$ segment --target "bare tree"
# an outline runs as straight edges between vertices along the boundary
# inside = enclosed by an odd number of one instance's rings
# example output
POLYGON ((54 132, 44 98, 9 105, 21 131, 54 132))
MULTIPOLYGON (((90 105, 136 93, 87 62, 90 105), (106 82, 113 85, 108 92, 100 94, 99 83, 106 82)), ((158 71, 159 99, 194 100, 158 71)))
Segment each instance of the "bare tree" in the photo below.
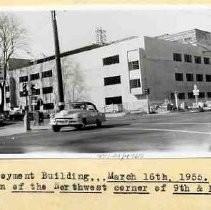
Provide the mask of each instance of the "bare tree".
POLYGON ((0 56, 1 64, 3 68, 4 78, 3 82, 0 83, 1 96, 0 111, 1 112, 4 110, 5 86, 6 81, 7 77, 7 73, 9 65, 9 61, 12 55, 14 55, 17 51, 18 50, 22 48, 26 45, 26 31, 16 17, 10 14, 5 13, 1 13, 0 16, 0 56))
POLYGON ((84 99, 84 92, 86 92, 86 85, 84 81, 83 75, 80 69, 80 65, 76 62, 75 62, 71 59, 70 59, 66 58, 68 59, 63 59, 62 62, 63 75, 66 79, 64 82, 64 90, 66 98, 70 101, 78 101, 84 99))

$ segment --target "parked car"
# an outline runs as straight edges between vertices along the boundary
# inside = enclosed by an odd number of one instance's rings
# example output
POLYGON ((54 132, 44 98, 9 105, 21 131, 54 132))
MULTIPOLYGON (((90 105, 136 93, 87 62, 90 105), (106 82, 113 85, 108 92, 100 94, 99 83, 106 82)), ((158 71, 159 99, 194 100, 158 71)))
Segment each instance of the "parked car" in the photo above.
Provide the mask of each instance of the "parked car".
POLYGON ((3 113, 0 113, 0 124, 4 123, 5 117, 3 113))
POLYGON ((24 116, 23 110, 18 107, 14 107, 13 109, 9 110, 9 119, 12 120, 22 120, 24 116))
POLYGON ((60 131, 61 128, 67 126, 74 127, 77 129, 81 129, 87 126, 87 125, 91 125, 95 124, 97 127, 101 127, 103 121, 105 121, 105 114, 101 113, 97 110, 95 105, 89 102, 74 102, 76 103, 71 103, 69 108, 65 110, 63 110, 54 115, 51 115, 50 122, 53 131, 56 132, 60 131))

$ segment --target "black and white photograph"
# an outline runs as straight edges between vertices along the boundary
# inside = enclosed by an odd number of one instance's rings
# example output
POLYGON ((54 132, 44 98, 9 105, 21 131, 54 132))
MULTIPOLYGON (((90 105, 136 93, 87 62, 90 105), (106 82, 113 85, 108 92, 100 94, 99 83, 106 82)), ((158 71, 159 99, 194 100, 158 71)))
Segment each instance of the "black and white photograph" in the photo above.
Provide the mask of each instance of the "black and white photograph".
POLYGON ((15 10, 0 9, 0 155, 31 155, 37 156, 50 155, 95 157, 96 154, 140 154, 144 157, 211 157, 211 151, 211 8, 207 6, 106 6, 90 7, 51 8, 15 10))

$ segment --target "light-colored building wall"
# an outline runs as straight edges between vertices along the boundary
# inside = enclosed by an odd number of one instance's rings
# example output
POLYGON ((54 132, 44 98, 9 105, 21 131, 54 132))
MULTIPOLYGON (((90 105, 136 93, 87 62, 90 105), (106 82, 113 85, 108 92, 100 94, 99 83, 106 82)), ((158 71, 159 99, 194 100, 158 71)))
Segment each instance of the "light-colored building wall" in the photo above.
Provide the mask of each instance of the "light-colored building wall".
MULTIPOLYGON (((30 88, 32 84, 35 85, 35 88, 40 90, 40 94, 36 95, 37 99, 42 99, 44 103, 55 103, 55 101, 57 93, 57 82, 55 79, 56 77, 55 66, 54 62, 50 61, 47 62, 45 62, 38 64, 36 64, 11 71, 9 73, 8 77, 9 79, 14 78, 16 82, 15 81, 15 85, 17 105, 20 106, 24 107, 26 104, 26 98, 20 96, 20 92, 24 91, 23 90, 23 83, 25 82, 20 82, 20 77, 27 76, 28 76, 27 87, 30 95, 30 88), (48 94, 43 94, 42 88, 48 87, 52 86, 53 88, 53 92, 48 94), (49 71, 49 70, 53 70, 52 71, 53 76, 51 77, 42 78, 42 72, 49 71), (32 80, 30 79, 30 75, 35 74, 39 72, 39 79, 32 80)), ((10 103, 6 103, 6 109, 10 109, 10 103)), ((10 96, 9 92, 6 92, 6 97, 10 97, 10 96)), ((31 105, 32 100, 28 100, 29 105, 31 105)))
MULTIPOLYGON (((138 102, 142 103, 142 101, 137 99, 135 95, 131 93, 130 88, 129 79, 137 78, 141 79, 140 69, 134 72, 130 75, 128 67, 128 62, 130 58, 127 57, 130 52, 136 52, 135 59, 140 60, 140 56, 139 49, 143 44, 143 39, 138 38, 134 38, 124 41, 118 42, 89 51, 82 52, 82 53, 62 58, 62 62, 67 67, 63 68, 65 81, 65 88, 66 100, 74 97, 70 95, 73 93, 73 80, 75 80, 75 72, 77 72, 79 77, 81 77, 82 80, 80 84, 81 89, 83 90, 79 98, 77 98, 77 94, 75 91, 75 99, 79 99, 88 100, 95 103, 98 108, 102 110, 105 106, 105 98, 109 97, 113 97, 122 96, 122 102, 126 108, 135 107, 134 103, 138 102), (119 84, 104 86, 104 78, 110 77, 119 76, 121 77, 121 83, 119 84), (103 65, 103 58, 119 55, 119 63, 114 64, 110 65, 103 65)), ((142 92, 142 89, 137 87, 139 96, 142 92)))

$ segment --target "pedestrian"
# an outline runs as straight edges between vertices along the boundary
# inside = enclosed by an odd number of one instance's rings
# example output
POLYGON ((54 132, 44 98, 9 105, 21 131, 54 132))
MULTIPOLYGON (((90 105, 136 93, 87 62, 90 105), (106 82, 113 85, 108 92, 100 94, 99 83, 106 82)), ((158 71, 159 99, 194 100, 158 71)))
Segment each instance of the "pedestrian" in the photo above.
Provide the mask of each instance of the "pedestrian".
POLYGON ((39 111, 35 111, 37 112, 34 112, 34 125, 39 125, 39 111))

